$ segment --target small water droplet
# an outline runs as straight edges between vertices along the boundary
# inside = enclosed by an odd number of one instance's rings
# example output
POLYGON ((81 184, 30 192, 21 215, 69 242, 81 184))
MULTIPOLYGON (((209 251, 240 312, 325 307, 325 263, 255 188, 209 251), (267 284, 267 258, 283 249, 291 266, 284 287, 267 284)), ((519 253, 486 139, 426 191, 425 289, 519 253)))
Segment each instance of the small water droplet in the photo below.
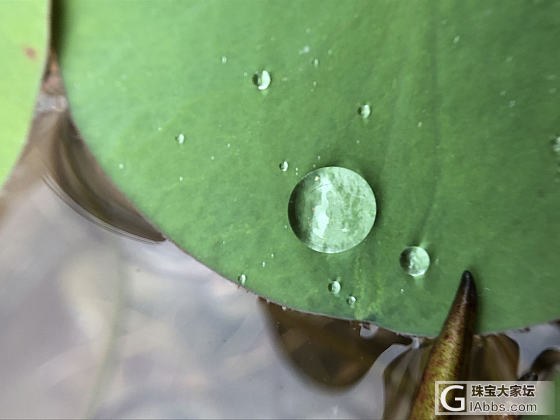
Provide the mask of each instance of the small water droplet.
POLYGON ((287 309, 287 307, 283 305, 284 306, 281 306, 282 311, 286 311, 287 309))
POLYGON ((210 160, 213 160, 211 161, 215 160, 215 156, 213 154, 210 158, 210 160))
POLYGON ((317 155, 317 160, 320 160, 321 158, 321 156, 319 155, 317 155))
POLYGON ((274 252, 273 254, 272 252, 270 255, 271 258, 274 258, 275 256, 274 252))
POLYGON ((119 163, 118 166, 119 169, 124 169, 124 164, 123 163, 119 163))
POLYGON ((284 226, 284 229, 288 229, 288 225, 286 223, 284 226))
POLYGON ((311 29, 310 28, 306 28, 305 31, 308 35, 311 31, 311 29))
POLYGON ((453 42, 454 43, 456 44, 457 43, 460 41, 460 36, 458 35, 454 37, 453 42))
POLYGON ((257 86, 258 90, 264 90, 268 88, 270 86, 271 82, 271 76, 268 71, 264 70, 254 74, 253 79, 253 83, 257 86))
POLYGON ((316 168, 316 164, 314 164, 313 163, 312 168, 316 168))
POLYGON ((408 274, 414 277, 422 276, 428 269, 430 265, 430 256, 424 248, 417 246, 410 246, 403 251, 400 256, 400 264, 404 271, 408 274))
POLYGON ((360 144, 360 140, 358 140, 360 139, 356 140, 356 144, 360 144))
POLYGON ((502 90, 500 93, 501 96, 505 96, 507 92, 506 90, 502 90))
POLYGON ((264 261, 263 260, 261 264, 264 269, 266 266, 266 262, 264 261))
POLYGON ((162 127, 158 127, 157 129, 158 131, 162 131, 162 127))
POLYGON ((350 295, 347 299, 347 304, 352 307, 354 306, 357 300, 355 296, 350 295))
POLYGON ((362 338, 369 339, 373 338, 378 330, 378 326, 370 326, 369 324, 365 324, 360 326, 360 337, 362 338))
POLYGON ((422 127, 423 123, 424 122, 420 121, 417 123, 417 127, 420 128, 422 127))
POLYGON ((400 290, 401 295, 402 293, 403 295, 405 291, 402 287, 400 290))
POLYGON ((244 72, 243 75, 245 77, 249 76, 248 75, 248 72, 244 72))
POLYGON ((369 104, 365 104, 360 107, 359 106, 358 112, 362 117, 364 119, 368 119, 371 114, 371 108, 369 104))
POLYGON ((508 102, 508 106, 511 108, 515 106, 516 105, 516 101, 515 100, 511 100, 508 102))
POLYGON ((228 60, 226 56, 222 56, 221 59, 221 63, 223 64, 227 63, 227 59, 228 60))
POLYGON ((316 87, 317 85, 317 81, 313 81, 312 84, 313 87, 316 87))
POLYGON ((336 295, 340 292, 341 288, 341 285, 339 281, 337 280, 333 280, 335 281, 330 282, 328 286, 328 288, 329 292, 335 295, 336 295))
POLYGON ((310 47, 307 45, 306 45, 301 49, 299 50, 299 54, 306 54, 310 52, 310 47))
POLYGON ((184 176, 179 176, 179 181, 182 182, 184 178, 182 177, 184 176))
POLYGON ((313 66, 316 68, 320 67, 319 66, 319 60, 318 58, 314 58, 312 61, 313 66))
POLYGON ((246 281, 247 278, 245 274, 240 274, 238 277, 238 282, 242 285, 244 285, 246 281))
POLYGON ((226 147, 229 148, 231 147, 231 144, 229 143, 227 143, 226 147))
POLYGON ((376 208, 375 196, 369 184, 357 173, 348 169, 339 167, 324 167, 313 171, 304 176, 295 187, 290 197, 288 213, 293 231, 302 242, 315 251, 330 253, 338 253, 352 248, 360 243, 369 233, 375 220, 376 208))
POLYGON ((175 140, 176 138, 177 143, 182 144, 184 143, 185 137, 183 133, 179 133, 176 137, 175 140))
POLYGON ((554 152, 560 155, 560 136, 557 136, 552 142, 552 146, 553 152, 554 152))
POLYGON ((282 161, 279 165, 279 167, 282 172, 286 172, 288 169, 289 165, 287 161, 282 161))
POLYGON ((332 55, 333 52, 332 49, 328 49, 327 53, 328 55, 332 55))

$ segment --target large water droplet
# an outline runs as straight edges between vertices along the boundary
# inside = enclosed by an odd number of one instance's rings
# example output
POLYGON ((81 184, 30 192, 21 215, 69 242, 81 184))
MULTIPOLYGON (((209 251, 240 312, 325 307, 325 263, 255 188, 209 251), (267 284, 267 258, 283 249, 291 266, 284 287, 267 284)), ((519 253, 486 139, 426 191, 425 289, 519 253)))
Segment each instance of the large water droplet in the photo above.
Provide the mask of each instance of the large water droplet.
POLYGON ((179 144, 183 144, 184 143, 185 137, 183 133, 181 133, 177 135, 175 139, 176 139, 176 140, 179 144))
POLYGON ((417 246, 412 246, 407 248, 400 254, 400 262, 401 266, 406 273, 414 277, 420 276, 424 274, 428 269, 430 265, 430 256, 424 248, 417 246))
POLYGON ((330 283, 329 282, 328 288, 329 292, 335 295, 336 295, 340 292, 341 288, 341 285, 339 281, 337 280, 335 280, 330 283))
POLYGON ((238 277, 238 282, 242 285, 244 285, 246 281, 247 278, 245 274, 240 274, 238 277))
POLYGON ((284 172, 286 172, 288 169, 289 165, 287 161, 282 161, 279 165, 280 170, 284 172))
POLYGON ((320 252, 331 253, 338 253, 349 249, 359 244, 369 233, 373 225, 376 214, 376 203, 374 194, 369 184, 358 174, 348 169, 339 167, 324 167, 313 171, 304 176, 295 187, 290 198, 288 211, 291 227, 298 238, 310 248, 320 252))
POLYGON ((363 119, 368 119, 371 114, 371 108, 369 104, 364 104, 358 109, 358 113, 362 116, 363 119))
POLYGON ((268 88, 271 82, 271 77, 268 71, 264 70, 254 74, 253 78, 253 82, 257 87, 260 90, 264 90, 268 88))

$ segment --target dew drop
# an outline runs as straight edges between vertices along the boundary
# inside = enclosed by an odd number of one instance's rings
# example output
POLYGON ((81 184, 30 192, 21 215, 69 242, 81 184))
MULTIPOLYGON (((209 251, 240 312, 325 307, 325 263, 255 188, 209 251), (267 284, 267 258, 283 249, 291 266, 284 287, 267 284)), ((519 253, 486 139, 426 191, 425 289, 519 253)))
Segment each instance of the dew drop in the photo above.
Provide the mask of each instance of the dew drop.
POLYGON ((279 167, 282 172, 286 172, 288 169, 289 165, 287 161, 282 161, 279 165, 279 167))
POLYGON ((270 255, 271 258, 274 258, 275 256, 274 252, 273 254, 272 252, 270 255))
POLYGON ((124 169, 124 164, 123 163, 119 163, 118 166, 119 169, 124 169))
POLYGON ((334 295, 336 295, 340 292, 341 288, 341 285, 339 281, 337 280, 333 280, 335 281, 330 282, 328 286, 328 291, 334 295))
POLYGON ((227 143, 226 147, 229 148, 231 147, 231 144, 229 143, 227 143))
POLYGON ((417 123, 417 127, 420 128, 422 127, 423 123, 424 122, 420 121, 417 123))
POLYGON ((227 63, 227 59, 228 60, 226 56, 222 56, 221 59, 221 63, 223 64, 227 63))
POLYGON ((327 253, 338 253, 354 247, 360 243, 369 233, 373 226, 376 214, 376 203, 374 194, 369 184, 357 173, 345 168, 337 167, 323 167, 310 172, 299 181, 292 192, 289 202, 288 213, 292 229, 298 238, 306 245, 316 251, 327 253))
POLYGON ((402 287, 400 290, 401 295, 402 293, 403 295, 405 291, 402 287))
POLYGON ((516 101, 515 100, 511 100, 508 102, 508 106, 511 108, 515 106, 516 105, 516 101))
POLYGON ((318 58, 314 58, 312 61, 313 66, 316 68, 320 67, 319 66, 319 60, 318 58))
POLYGON ((179 181, 182 182, 184 178, 182 177, 184 176, 179 176, 179 181))
POLYGON ((261 264, 263 269, 264 268, 266 267, 266 262, 264 261, 263 260, 261 264))
POLYGON ((333 52, 332 49, 328 49, 327 53, 328 55, 332 55, 333 52))
POLYGON ((263 71, 255 73, 253 76, 253 83, 257 86, 258 90, 264 90, 268 88, 271 83, 271 76, 268 71, 264 70, 263 71))
POLYGON ((175 139, 176 139, 177 143, 182 144, 184 143, 185 137, 183 133, 181 133, 177 135, 175 139))
POLYGON ((352 307, 354 306, 357 300, 355 296, 351 295, 347 298, 347 300, 346 301, 349 306, 352 307))
POLYGON ((370 339, 374 337, 378 330, 378 327, 374 326, 370 326, 369 324, 365 324, 360 326, 360 336, 361 338, 370 339))
POLYGON ((371 108, 369 104, 364 104, 358 109, 358 113, 360 114, 363 119, 368 119, 371 114, 371 108))
POLYGON ((312 84, 313 87, 316 87, 317 85, 317 81, 313 81, 312 84))
POLYGON ((213 160, 211 161, 215 160, 215 156, 213 154, 210 158, 210 160, 213 160))
POLYGON ((453 42, 454 43, 456 44, 457 43, 460 41, 460 36, 458 35, 454 37, 453 42))
POLYGON ((246 281, 247 278, 245 274, 240 274, 238 277, 238 282, 242 285, 244 285, 246 281))
POLYGON ((310 52, 310 47, 307 45, 305 45, 300 51, 299 49, 299 54, 306 54, 310 52))
POLYGON ((400 256, 400 264, 404 271, 408 274, 414 277, 422 276, 428 269, 430 265, 430 256, 424 248, 417 246, 410 246, 403 251, 400 256))

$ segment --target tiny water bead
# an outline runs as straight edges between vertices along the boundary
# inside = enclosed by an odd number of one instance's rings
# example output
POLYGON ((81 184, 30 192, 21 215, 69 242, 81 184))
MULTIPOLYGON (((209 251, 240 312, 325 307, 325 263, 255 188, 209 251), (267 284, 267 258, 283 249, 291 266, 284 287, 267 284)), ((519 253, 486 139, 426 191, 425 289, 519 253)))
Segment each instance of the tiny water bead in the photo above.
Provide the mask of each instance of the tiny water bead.
POLYGON ((348 169, 340 167, 323 167, 308 173, 297 184, 291 194, 288 207, 288 215, 293 232, 303 243, 313 250, 326 253, 336 253, 345 251, 354 247, 364 240, 373 226, 376 215, 376 202, 374 194, 369 184, 357 173, 348 169))
POLYGON ((271 77, 268 71, 264 70, 254 74, 253 79, 253 83, 257 86, 258 90, 263 90, 267 89, 270 85, 271 81, 271 77))
POLYGON ((182 144, 184 143, 185 137, 183 133, 181 133, 177 135, 175 139, 176 139, 177 143, 182 144))
POLYGON ((282 172, 286 172, 288 169, 289 165, 287 161, 282 161, 279 165, 279 167, 282 172))
POLYGON ((424 248, 417 246, 410 246, 403 251, 400 256, 400 264, 404 271, 408 274, 414 277, 422 276, 428 269, 430 265, 430 256, 424 248))
POLYGON ((245 274, 240 274, 238 277, 238 282, 242 285, 244 285, 246 281, 247 278, 245 274))
POLYGON ((365 104, 358 108, 358 112, 361 116, 364 119, 368 119, 371 114, 371 108, 369 104, 365 104))
POLYGON ((312 61, 312 65, 316 68, 319 67, 319 60, 318 58, 314 58, 312 61))
POLYGON ((349 306, 352 307, 354 306, 357 300, 355 296, 351 295, 347 298, 347 301, 346 301, 349 306))
POLYGON ((339 281, 337 280, 333 280, 335 281, 330 282, 328 286, 328 288, 329 292, 335 295, 336 295, 340 292, 341 288, 341 285, 339 281))
POLYGON ((227 63, 227 58, 226 56, 222 56, 221 59, 221 63, 223 64, 227 63))

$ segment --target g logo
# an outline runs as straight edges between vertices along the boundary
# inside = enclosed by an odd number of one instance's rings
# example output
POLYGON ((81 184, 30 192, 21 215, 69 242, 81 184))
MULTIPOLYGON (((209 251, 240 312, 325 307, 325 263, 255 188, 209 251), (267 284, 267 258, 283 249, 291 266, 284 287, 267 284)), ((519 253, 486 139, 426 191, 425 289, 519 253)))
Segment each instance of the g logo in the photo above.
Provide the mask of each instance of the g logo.
POLYGON ((440 398, 440 403, 446 410, 454 412, 465 411, 465 397, 456 397, 453 399, 455 402, 459 402, 459 406, 451 407, 447 402, 447 394, 452 390, 456 389, 461 390, 465 389, 465 385, 450 385, 445 387, 441 393, 440 398))

